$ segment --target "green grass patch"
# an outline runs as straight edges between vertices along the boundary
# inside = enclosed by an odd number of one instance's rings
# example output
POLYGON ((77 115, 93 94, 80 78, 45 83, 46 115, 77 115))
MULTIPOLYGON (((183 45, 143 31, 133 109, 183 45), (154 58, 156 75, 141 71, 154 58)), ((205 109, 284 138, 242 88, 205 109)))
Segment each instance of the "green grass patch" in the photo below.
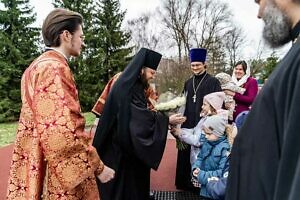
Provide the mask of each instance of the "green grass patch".
MULTIPOLYGON (((1 147, 5 146, 14 142, 18 123, 16 122, 12 122, 8 123, 0 123, 0 147, 1 147)), ((90 112, 88 112, 83 114, 86 120, 86 127, 91 127, 94 123, 95 118, 96 118, 94 114, 90 112)))
POLYGON ((88 112, 83 114, 86 121, 86 127, 89 127, 93 125, 96 117, 95 116, 92 112, 88 112))
POLYGON ((17 128, 18 123, 16 122, 11 122, 9 123, 0 123, 0 147, 1 147, 5 146, 14 142, 17 128))

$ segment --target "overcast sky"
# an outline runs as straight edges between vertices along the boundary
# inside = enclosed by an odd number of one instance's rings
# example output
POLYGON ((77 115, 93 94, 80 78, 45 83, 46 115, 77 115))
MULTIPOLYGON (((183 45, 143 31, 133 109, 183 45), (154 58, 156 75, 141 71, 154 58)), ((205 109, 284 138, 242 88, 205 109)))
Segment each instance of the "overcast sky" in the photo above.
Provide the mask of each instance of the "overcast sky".
MULTIPOLYGON (((245 60, 256 55, 257 49, 262 37, 262 32, 263 24, 262 20, 257 18, 258 5, 254 3, 254 0, 230 0, 226 2, 228 2, 233 12, 235 23, 240 24, 243 28, 247 37, 248 41, 244 48, 244 52, 245 60)), ((120 0, 122 10, 127 10, 125 20, 133 18, 140 15, 141 13, 150 11, 155 11, 160 4, 161 0, 120 0)), ((30 0, 35 7, 35 11, 37 12, 37 21, 38 27, 42 25, 43 20, 49 12, 53 7, 51 4, 51 0, 30 0)), ((279 56, 282 56, 287 51, 288 47, 285 47, 278 52, 279 56)), ((264 54, 267 56, 271 53, 268 51, 264 54)))

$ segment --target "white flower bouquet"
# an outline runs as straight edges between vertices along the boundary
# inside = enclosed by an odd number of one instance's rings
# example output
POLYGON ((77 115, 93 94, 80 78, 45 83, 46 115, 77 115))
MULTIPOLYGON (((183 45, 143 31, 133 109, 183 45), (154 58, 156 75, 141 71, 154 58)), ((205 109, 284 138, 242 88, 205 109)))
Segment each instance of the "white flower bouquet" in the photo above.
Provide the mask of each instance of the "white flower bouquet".
MULTIPOLYGON (((182 96, 178 96, 170 100, 165 102, 161 102, 155 105, 154 108, 158 111, 160 111, 168 115, 168 116, 172 114, 179 113, 183 114, 184 112, 186 101, 186 96, 184 95, 180 95, 182 96)), ((183 150, 187 148, 188 146, 188 145, 180 140, 174 135, 173 135, 176 139, 176 146, 179 150, 183 150)), ((177 128, 180 128, 180 125, 177 125, 177 128)), ((172 127, 171 128, 172 130, 172 127)))
POLYGON ((171 100, 166 102, 162 102, 155 105, 154 108, 159 111, 164 112, 177 112, 177 111, 181 106, 185 105, 186 101, 186 97, 184 96, 179 96, 171 100))

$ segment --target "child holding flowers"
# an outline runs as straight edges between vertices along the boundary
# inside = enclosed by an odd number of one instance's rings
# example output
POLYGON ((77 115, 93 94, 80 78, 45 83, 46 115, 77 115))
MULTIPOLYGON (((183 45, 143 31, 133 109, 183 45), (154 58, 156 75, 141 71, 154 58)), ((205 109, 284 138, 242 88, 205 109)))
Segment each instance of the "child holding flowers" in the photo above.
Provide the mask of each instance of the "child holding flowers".
POLYGON ((228 112, 225 110, 221 109, 225 98, 225 93, 223 92, 214 92, 204 96, 202 108, 202 112, 200 113, 201 119, 195 127, 191 129, 183 128, 177 128, 173 127, 171 131, 171 132, 175 137, 184 142, 191 145, 190 161, 191 165, 193 165, 197 158, 198 153, 199 155, 201 145, 202 145, 205 140, 205 137, 203 133, 202 135, 202 128, 201 128, 204 122, 208 116, 217 115, 217 114, 222 116, 227 122, 228 118, 228 112))

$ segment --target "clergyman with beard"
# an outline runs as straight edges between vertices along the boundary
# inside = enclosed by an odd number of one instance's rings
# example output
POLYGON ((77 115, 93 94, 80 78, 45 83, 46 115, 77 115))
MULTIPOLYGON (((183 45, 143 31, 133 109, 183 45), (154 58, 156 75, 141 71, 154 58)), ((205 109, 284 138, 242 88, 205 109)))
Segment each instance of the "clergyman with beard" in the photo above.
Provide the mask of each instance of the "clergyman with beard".
POLYGON ((175 114, 169 117, 148 108, 145 92, 149 86, 148 81, 154 78, 159 63, 161 59, 161 54, 143 47, 134 57, 119 77, 112 88, 106 101, 102 115, 101 123, 98 125, 93 143, 97 150, 101 158, 105 164, 115 170, 115 177, 110 183, 106 184, 98 183, 98 187, 102 189, 100 195, 102 200, 148 200, 150 187, 150 169, 157 169, 161 160, 164 150, 166 142, 168 127, 169 124, 175 125, 185 122, 185 117, 175 114))
POLYGON ((300 125, 299 121, 300 117, 300 43, 299 35, 300 29, 300 0, 256 0, 256 3, 260 5, 258 16, 264 21, 265 25, 263 32, 263 36, 267 43, 273 48, 278 47, 292 41, 292 47, 275 69, 269 77, 266 83, 257 97, 247 118, 245 123, 235 140, 232 150, 226 199, 231 200, 300 200, 300 125))

